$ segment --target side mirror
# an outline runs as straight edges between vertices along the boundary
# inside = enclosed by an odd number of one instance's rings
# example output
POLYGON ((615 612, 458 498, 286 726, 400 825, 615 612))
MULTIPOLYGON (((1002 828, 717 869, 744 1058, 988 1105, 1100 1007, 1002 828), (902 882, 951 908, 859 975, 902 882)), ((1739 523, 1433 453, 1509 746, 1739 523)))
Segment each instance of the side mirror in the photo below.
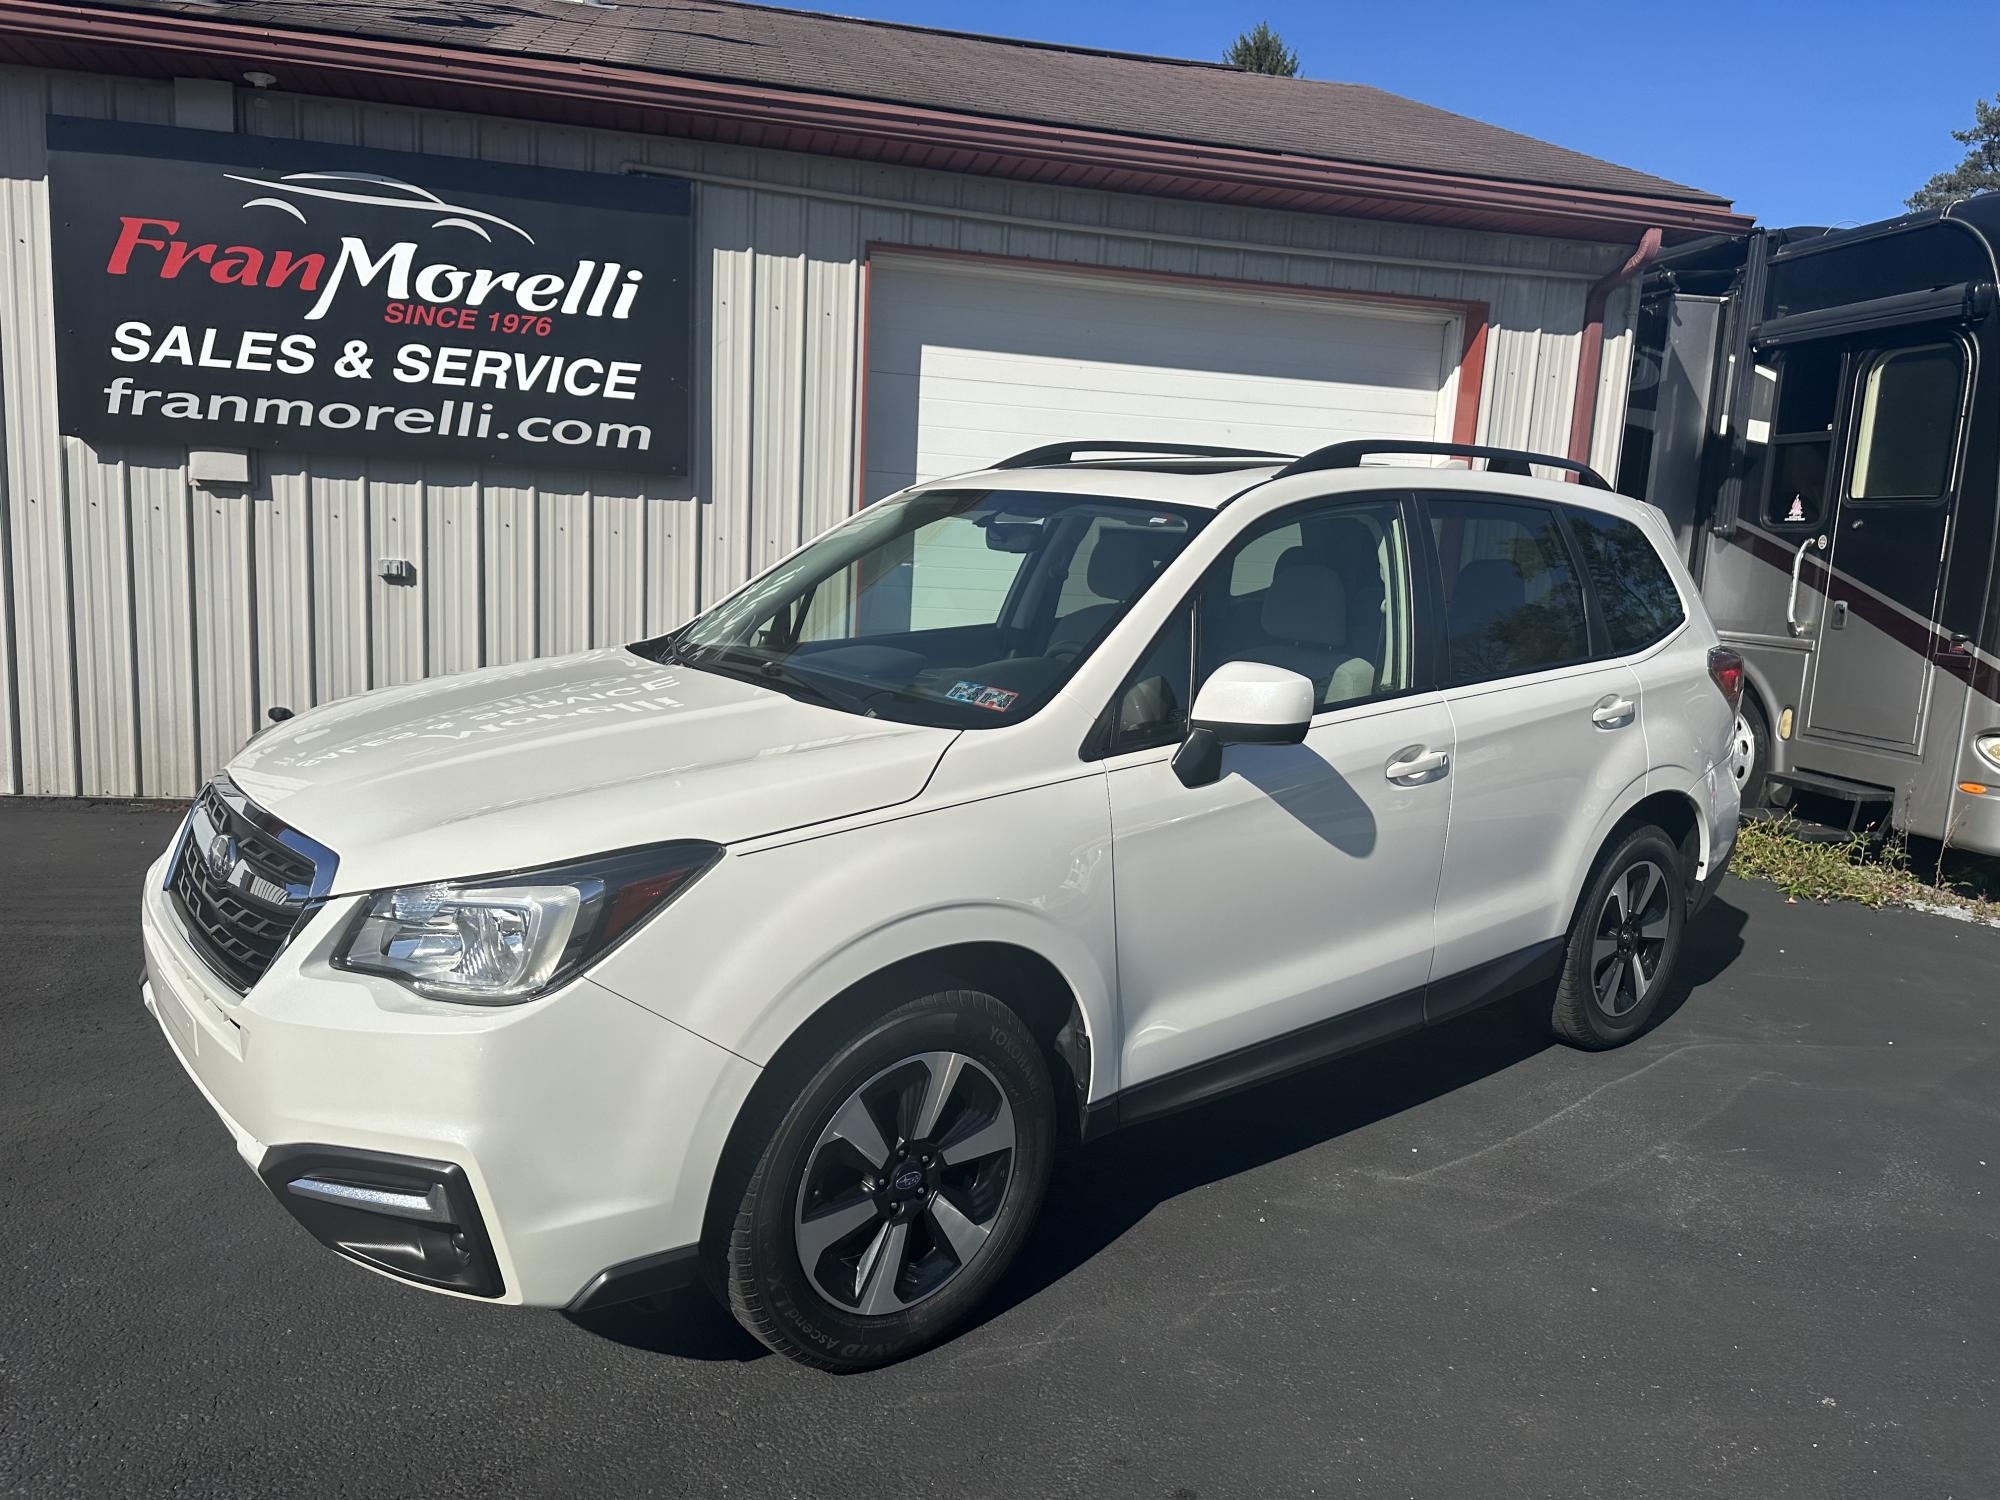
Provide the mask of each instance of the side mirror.
POLYGON ((1187 787, 1210 784, 1220 776, 1222 747, 1231 744, 1295 744, 1303 742, 1316 706, 1316 693, 1310 680, 1298 673, 1260 663, 1239 660, 1221 665, 1209 676, 1196 695, 1187 736, 1172 763, 1176 776, 1187 787))

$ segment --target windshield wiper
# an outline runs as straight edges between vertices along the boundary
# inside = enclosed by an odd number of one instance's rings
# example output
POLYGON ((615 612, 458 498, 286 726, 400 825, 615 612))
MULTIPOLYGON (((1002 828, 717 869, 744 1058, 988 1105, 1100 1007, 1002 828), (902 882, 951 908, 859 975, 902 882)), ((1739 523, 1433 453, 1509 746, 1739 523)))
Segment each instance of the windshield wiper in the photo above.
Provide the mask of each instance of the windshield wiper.
POLYGON ((802 691, 825 705, 848 712, 873 717, 875 711, 865 706, 865 696, 833 687, 823 679, 805 675, 781 661, 771 660, 758 665, 757 670, 765 679, 802 691))
POLYGON ((873 718, 875 712, 866 706, 866 696, 834 688, 822 678, 802 673, 779 659, 759 656, 740 648, 695 646, 669 655, 669 661, 706 669, 732 668, 726 673, 742 680, 769 683, 778 691, 790 690, 793 696, 805 696, 825 706, 873 718))
POLYGON ((687 642, 684 632, 676 632, 670 635, 628 645, 625 649, 646 660, 672 665, 687 664, 688 653, 696 649, 687 642))

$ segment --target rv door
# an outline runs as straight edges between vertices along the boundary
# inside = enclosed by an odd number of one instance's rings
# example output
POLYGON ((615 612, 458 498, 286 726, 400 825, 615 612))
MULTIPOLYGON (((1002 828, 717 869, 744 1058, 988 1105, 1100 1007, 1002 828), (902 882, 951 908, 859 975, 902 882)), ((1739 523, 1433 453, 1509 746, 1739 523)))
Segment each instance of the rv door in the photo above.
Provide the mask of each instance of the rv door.
POLYGON ((1806 716, 1807 731, 1907 750, 1920 744, 1942 567, 1954 503, 1970 357, 1962 339, 1937 338, 1855 349, 1847 362, 1849 434, 1838 471, 1825 602, 1819 623, 1806 716))

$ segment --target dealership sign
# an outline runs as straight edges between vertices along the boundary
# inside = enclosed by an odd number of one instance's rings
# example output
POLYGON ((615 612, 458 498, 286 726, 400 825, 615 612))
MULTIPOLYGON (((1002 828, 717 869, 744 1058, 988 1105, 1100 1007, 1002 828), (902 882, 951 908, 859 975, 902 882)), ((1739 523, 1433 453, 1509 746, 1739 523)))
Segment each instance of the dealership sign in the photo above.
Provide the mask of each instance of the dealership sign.
POLYGON ((60 429, 96 444, 140 442, 514 462, 683 475, 689 466, 692 248, 690 186, 678 180, 562 171, 68 118, 49 120, 49 157, 60 429))

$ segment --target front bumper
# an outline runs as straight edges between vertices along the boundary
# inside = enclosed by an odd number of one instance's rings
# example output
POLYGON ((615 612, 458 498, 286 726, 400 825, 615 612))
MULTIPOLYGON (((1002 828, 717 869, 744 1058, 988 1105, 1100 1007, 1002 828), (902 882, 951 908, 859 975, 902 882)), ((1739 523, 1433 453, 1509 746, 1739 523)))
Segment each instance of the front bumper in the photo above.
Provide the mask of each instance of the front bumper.
POLYGON ((630 1266, 678 1265, 700 1237, 711 1181, 729 1131, 759 1071, 753 1065, 583 978, 526 1006, 474 1008, 427 1001, 390 983, 331 970, 324 954, 354 903, 336 900, 320 911, 247 996, 235 993, 214 976, 187 942, 161 885, 165 861, 148 876, 142 916, 146 969, 143 996, 181 1063, 233 1136, 238 1152, 318 1238, 372 1269, 448 1293, 542 1306, 571 1306, 593 1288, 631 1284, 630 1266), (372 1242, 356 1213, 373 1213, 386 1201, 393 1210, 377 1218, 372 1242), (333 1193, 289 1187, 307 1176, 336 1185, 333 1193), (373 1202, 341 1187, 389 1193, 373 1202))

